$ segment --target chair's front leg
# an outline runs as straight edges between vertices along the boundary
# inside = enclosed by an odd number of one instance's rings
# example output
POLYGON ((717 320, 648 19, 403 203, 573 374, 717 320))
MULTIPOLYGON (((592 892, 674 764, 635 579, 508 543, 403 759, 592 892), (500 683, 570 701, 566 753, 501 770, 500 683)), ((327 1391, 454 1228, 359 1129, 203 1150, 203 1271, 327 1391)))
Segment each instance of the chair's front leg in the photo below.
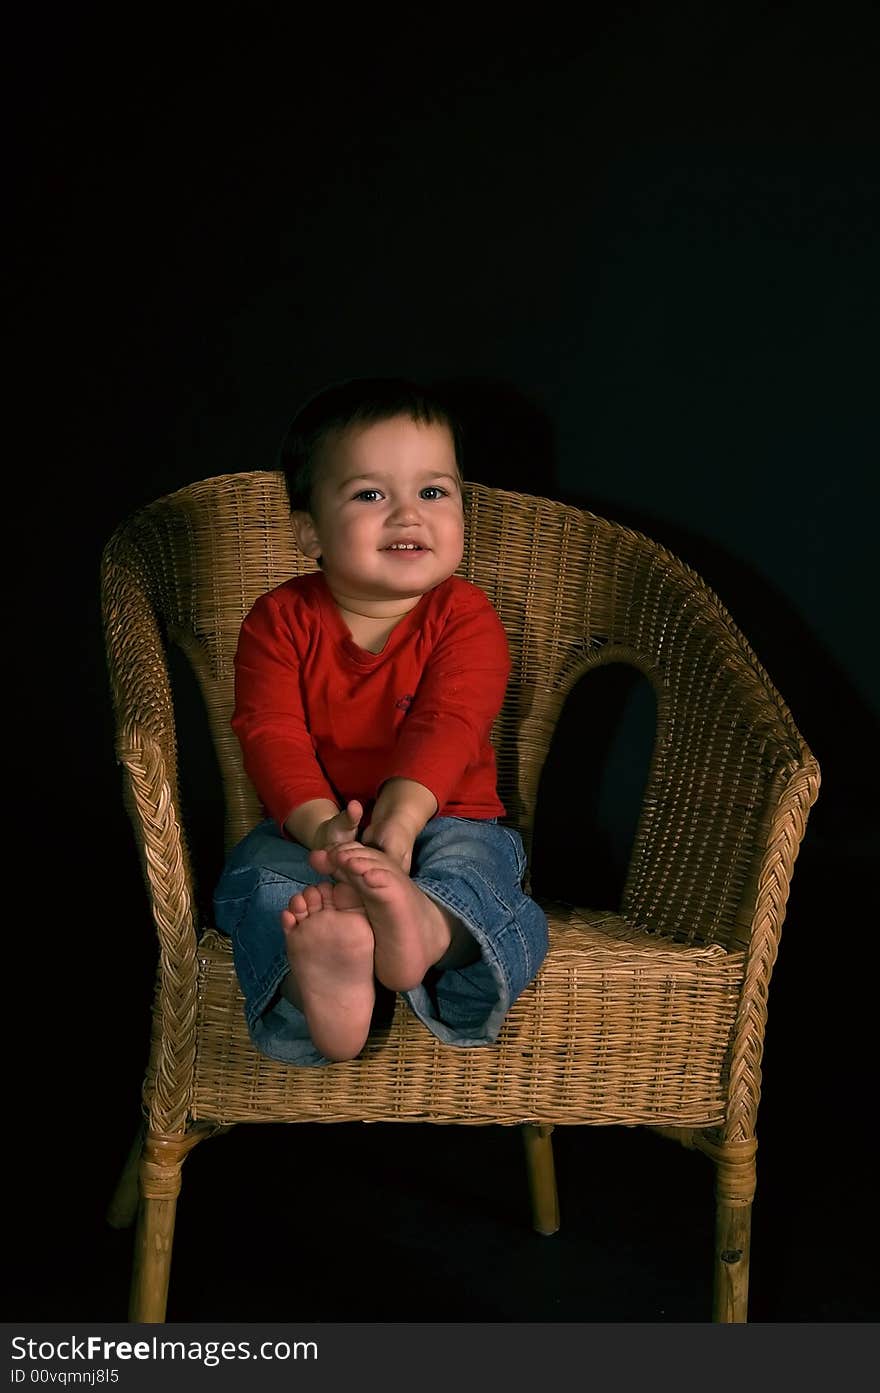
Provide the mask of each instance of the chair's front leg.
POLYGON ((749 1263, 752 1204, 756 1185, 756 1138, 740 1141, 715 1141, 703 1133, 694 1133, 694 1144, 716 1163, 716 1213, 714 1275, 713 1321, 721 1323, 746 1323, 748 1316, 749 1263))
POLYGON ((177 1195, 170 1199, 142 1198, 139 1210, 136 1233, 133 1271, 128 1320, 137 1323, 163 1323, 166 1314, 177 1195))
POLYGON ((149 1131, 144 1142, 139 1166, 140 1202, 136 1234, 128 1320, 140 1323, 163 1323, 166 1313, 177 1199, 180 1191, 182 1163, 191 1149, 200 1141, 228 1128, 210 1124, 200 1124, 183 1133, 165 1136, 149 1131))
POLYGON ((713 1321, 720 1323, 745 1323, 748 1318, 748 1300, 751 1212, 752 1204, 728 1204, 718 1192, 716 1201, 715 1270, 713 1301, 713 1321))

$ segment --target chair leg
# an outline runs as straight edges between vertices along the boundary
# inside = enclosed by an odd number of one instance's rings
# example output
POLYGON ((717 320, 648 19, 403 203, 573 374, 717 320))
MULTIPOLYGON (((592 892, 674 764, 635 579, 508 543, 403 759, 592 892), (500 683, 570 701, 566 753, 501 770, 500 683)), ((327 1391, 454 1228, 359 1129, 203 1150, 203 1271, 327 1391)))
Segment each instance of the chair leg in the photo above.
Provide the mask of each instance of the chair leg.
POLYGON ((560 1219, 551 1136, 554 1127, 522 1124, 521 1129, 525 1150, 534 1229, 544 1235, 551 1235, 560 1228, 560 1219))
POLYGON ((751 1204, 735 1207, 724 1202, 719 1194, 716 1203, 715 1269, 713 1305, 713 1321, 720 1323, 745 1323, 748 1318, 748 1296, 751 1218, 751 1204))
POLYGON ((141 1123, 136 1133, 133 1143, 106 1211, 106 1221, 112 1228, 121 1229, 130 1227, 137 1213, 139 1196, 138 1174, 145 1133, 145 1124, 141 1123))
POLYGON ((751 1215, 756 1183, 756 1168, 755 1159, 757 1144, 755 1138, 740 1141, 716 1142, 703 1133, 694 1133, 695 1146, 710 1157, 716 1164, 716 1211, 714 1273, 713 1322, 722 1323, 745 1323, 748 1318, 748 1303, 751 1215))
POLYGON ((177 1197, 170 1199, 143 1198, 140 1206, 136 1236, 133 1272, 128 1320, 137 1323, 164 1323, 166 1312, 177 1197))
POLYGON ((141 1196, 136 1235, 128 1320, 138 1323, 163 1323, 166 1313, 177 1199, 180 1191, 182 1164, 192 1148, 205 1138, 230 1128, 211 1124, 198 1124, 185 1133, 166 1136, 151 1132, 147 1134, 142 1147, 139 1170, 141 1196))

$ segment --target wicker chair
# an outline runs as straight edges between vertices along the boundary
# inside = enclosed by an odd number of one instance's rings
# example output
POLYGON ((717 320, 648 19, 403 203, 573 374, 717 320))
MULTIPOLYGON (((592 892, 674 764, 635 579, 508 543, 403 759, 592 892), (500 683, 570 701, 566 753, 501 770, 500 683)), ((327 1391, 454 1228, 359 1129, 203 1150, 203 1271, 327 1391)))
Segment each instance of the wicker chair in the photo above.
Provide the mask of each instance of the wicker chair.
POLYGON ((723 606, 693 571, 648 538, 571 506, 478 485, 470 485, 468 537, 460 573, 484 589, 506 625, 514 665, 505 704, 493 731, 502 800, 530 850, 540 773, 563 702, 581 675, 605 663, 632 664, 650 679, 657 698, 657 738, 620 912, 543 901, 550 923, 550 951, 538 976, 511 1009, 496 1046, 467 1051, 439 1044, 398 998, 391 1023, 371 1037, 358 1059, 318 1069, 297 1069, 261 1057, 249 1043, 228 941, 198 919, 179 790, 176 732, 166 648, 177 643, 188 657, 200 684, 225 791, 225 840, 231 847, 261 816, 230 727, 235 646, 241 620, 258 594, 313 565, 294 550, 281 474, 264 470, 207 479, 154 502, 119 527, 105 548, 101 573, 105 633, 117 726, 117 752, 160 943, 151 1052, 144 1087, 145 1126, 111 1205, 111 1222, 131 1222, 140 1195, 130 1319, 155 1322, 165 1317, 175 1212, 183 1159, 197 1141, 238 1122, 387 1121, 522 1125, 535 1228, 551 1234, 559 1223, 550 1134, 555 1124, 646 1125, 706 1154, 717 1166, 714 1319, 746 1320, 751 1204, 755 1188, 756 1118, 768 991, 795 858, 819 783, 819 769, 779 695, 723 606))

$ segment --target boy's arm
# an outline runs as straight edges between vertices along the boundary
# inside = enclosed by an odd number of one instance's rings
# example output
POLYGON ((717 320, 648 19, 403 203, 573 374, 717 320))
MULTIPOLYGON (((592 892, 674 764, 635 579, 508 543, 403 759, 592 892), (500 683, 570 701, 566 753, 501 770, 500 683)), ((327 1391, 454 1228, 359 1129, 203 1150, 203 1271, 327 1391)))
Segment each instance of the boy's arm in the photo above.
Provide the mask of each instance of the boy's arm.
POLYGON ((311 846, 319 826, 340 811, 335 794, 316 757, 301 698, 298 654, 289 625, 271 594, 259 598, 242 625, 235 657, 235 708, 231 723, 241 745, 245 770, 269 814, 301 844, 311 846))
POLYGON ((450 620, 422 676, 413 704, 403 723, 388 773, 379 791, 372 821, 364 840, 379 845, 380 828, 388 824, 415 829, 412 839, 449 799, 466 768, 486 759, 495 764, 489 743, 490 730, 502 704, 510 671, 510 658, 505 629, 486 597, 479 591, 450 620))

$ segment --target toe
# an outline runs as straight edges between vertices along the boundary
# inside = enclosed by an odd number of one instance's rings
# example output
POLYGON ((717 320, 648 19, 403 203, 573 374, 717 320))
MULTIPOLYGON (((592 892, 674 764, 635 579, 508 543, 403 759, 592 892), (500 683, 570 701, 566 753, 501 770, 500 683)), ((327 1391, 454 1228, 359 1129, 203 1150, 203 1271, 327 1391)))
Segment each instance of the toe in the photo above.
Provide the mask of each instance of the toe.
POLYGON ((335 907, 335 897, 334 892, 335 888, 331 881, 323 881, 314 887, 319 893, 322 909, 331 909, 335 907))
POLYGON ((392 878, 384 868, 373 866, 364 866, 362 879, 370 888, 377 889, 386 888, 391 882, 392 878))
POLYGON ((320 889, 317 885, 307 885, 304 890, 301 897, 309 913, 313 913, 320 910, 324 907, 324 903, 320 889))
POLYGON ((372 863, 370 858, 364 856, 362 848, 358 847, 340 853, 338 860, 340 866, 357 874, 362 874, 365 868, 372 863))

